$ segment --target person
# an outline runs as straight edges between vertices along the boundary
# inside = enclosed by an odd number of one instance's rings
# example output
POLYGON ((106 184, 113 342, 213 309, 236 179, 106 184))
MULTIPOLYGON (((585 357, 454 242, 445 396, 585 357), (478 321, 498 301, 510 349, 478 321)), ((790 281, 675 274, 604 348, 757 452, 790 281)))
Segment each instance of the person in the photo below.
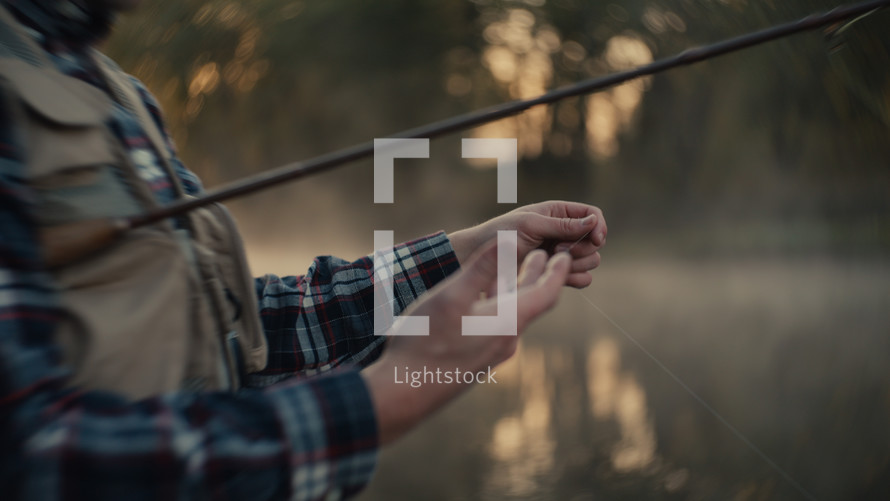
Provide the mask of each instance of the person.
POLYGON ((370 257, 351 262, 319 256, 304 276, 249 278, 236 232, 221 206, 198 210, 186 217, 135 230, 83 257, 58 260, 58 250, 84 233, 84 222, 138 213, 202 191, 199 180, 180 163, 163 123, 159 106, 147 90, 92 47, 107 35, 116 12, 134 6, 139 0, 0 0, 0 422, 0 486, 4 499, 170 499, 174 498, 333 499, 355 495, 370 479, 378 447, 391 443, 469 386, 441 382, 418 389, 397 382, 394 371, 424 367, 483 370, 508 358, 516 348, 517 336, 460 336, 462 315, 495 314, 497 299, 480 293, 491 290, 497 275, 495 236, 502 229, 517 230, 519 331, 555 304, 562 286, 587 287, 608 230, 599 208, 573 202, 546 202, 522 207, 474 227, 447 234, 442 232, 396 246, 387 253, 392 262, 396 314, 430 316, 430 336, 376 336, 373 331, 373 266, 370 257))

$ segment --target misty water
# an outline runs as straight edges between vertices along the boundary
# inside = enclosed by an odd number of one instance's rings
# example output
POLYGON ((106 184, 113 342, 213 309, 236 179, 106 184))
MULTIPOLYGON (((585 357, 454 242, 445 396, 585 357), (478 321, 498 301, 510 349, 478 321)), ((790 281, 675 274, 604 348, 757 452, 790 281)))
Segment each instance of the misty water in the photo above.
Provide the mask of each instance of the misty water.
POLYGON ((558 307, 529 330, 516 357, 497 371, 498 385, 480 385, 391 449, 383 451, 376 478, 361 500, 417 499, 432 500, 511 499, 574 500, 603 499, 807 499, 792 482, 819 499, 878 499, 890 480, 884 476, 890 443, 890 381, 888 374, 890 295, 890 263, 881 260, 822 258, 726 259, 605 261, 592 287, 584 291, 566 290, 558 307), (789 476, 788 480, 683 388, 684 384, 789 476), (666 373, 667 367, 683 384, 666 373))
MULTIPOLYGON (((615 227, 592 285, 585 290, 565 289, 556 308, 529 328, 515 357, 496 369, 497 384, 478 385, 392 447, 382 450, 374 480, 359 498, 363 501, 402 499, 445 500, 712 500, 827 500, 886 499, 890 480, 885 474, 890 454, 890 261, 880 255, 832 254, 817 246, 806 252, 729 251, 689 257, 653 234, 650 248, 623 240, 646 242, 647 236, 615 227)), ((249 251, 254 271, 293 270, 312 258, 306 246, 290 240, 263 247, 255 242, 249 251)), ((330 236, 330 250, 347 258, 366 252, 353 238, 330 236)), ((701 239, 717 237, 700 231, 701 239)))

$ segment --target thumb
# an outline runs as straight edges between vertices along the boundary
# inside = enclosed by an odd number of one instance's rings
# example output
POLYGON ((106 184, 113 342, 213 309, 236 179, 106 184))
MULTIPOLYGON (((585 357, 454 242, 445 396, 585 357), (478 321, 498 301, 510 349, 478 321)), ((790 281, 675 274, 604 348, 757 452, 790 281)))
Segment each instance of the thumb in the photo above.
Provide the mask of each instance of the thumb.
POLYGON ((548 261, 543 274, 531 285, 520 290, 518 310, 520 330, 524 329, 530 322, 554 306, 560 294, 569 272, 571 259, 566 253, 559 253, 548 261))
POLYGON ((596 214, 591 214, 583 218, 555 217, 535 214, 526 221, 525 230, 533 237, 543 240, 576 240, 592 230, 595 226, 597 222, 597 218, 596 214))

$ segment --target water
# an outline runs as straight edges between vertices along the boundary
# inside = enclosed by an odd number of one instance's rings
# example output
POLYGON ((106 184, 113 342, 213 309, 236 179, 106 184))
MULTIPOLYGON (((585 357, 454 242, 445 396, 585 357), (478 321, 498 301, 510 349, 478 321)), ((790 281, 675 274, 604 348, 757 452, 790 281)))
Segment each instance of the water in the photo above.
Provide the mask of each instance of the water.
MULTIPOLYGON (((890 372, 889 368, 890 265, 884 261, 776 258, 768 260, 630 260, 607 264, 597 272, 595 285, 582 293, 639 342, 816 499, 886 499, 890 493, 890 372)), ((747 446, 611 324, 575 290, 566 290, 559 307, 527 332, 518 355, 497 371, 498 385, 479 386, 380 456, 379 472, 361 500, 405 499, 446 500, 476 499, 571 500, 602 499, 807 499, 792 484, 747 446)))

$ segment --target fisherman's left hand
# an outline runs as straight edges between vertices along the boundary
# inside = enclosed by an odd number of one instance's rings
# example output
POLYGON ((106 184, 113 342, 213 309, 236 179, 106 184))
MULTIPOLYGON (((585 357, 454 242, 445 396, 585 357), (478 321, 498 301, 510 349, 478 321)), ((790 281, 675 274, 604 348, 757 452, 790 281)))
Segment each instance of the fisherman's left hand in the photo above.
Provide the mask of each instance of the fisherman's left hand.
POLYGON ((499 230, 517 230, 518 256, 519 263, 533 250, 540 248, 552 253, 568 250, 572 258, 571 270, 566 279, 566 285, 582 289, 590 285, 592 278, 589 272, 599 266, 601 258, 599 252, 605 243, 608 231, 602 211, 597 207, 581 203, 561 201, 548 201, 521 207, 476 226, 448 234, 459 261, 463 263, 477 248, 496 237, 499 230))

